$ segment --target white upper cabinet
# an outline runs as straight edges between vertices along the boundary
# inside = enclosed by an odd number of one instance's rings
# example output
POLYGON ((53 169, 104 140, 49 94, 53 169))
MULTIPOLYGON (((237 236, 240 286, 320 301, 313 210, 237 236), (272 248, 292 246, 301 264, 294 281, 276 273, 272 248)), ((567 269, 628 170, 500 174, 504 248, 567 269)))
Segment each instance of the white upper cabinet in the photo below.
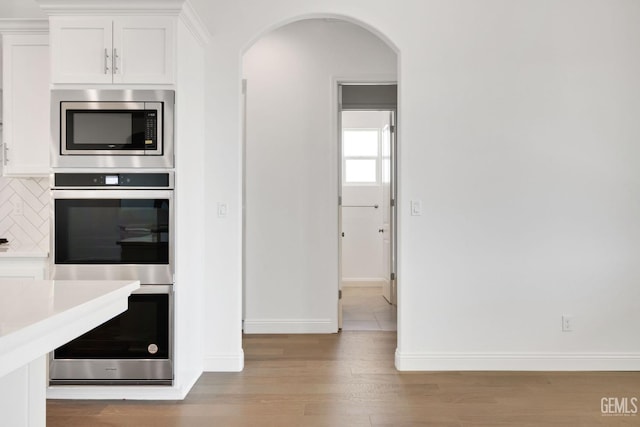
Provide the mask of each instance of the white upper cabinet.
POLYGON ((156 18, 122 17, 114 21, 113 31, 114 61, 114 83, 163 83, 170 84, 174 82, 175 55, 174 53, 175 37, 174 31, 175 18, 155 17, 156 18))
POLYGON ((125 16, 121 17, 68 17, 51 17, 50 24, 52 63, 52 83, 133 84, 173 84, 175 63, 175 33, 176 17, 125 16))
POLYGON ((50 22, 51 51, 53 60, 52 67, 52 83, 112 83, 112 19, 100 17, 96 18, 65 18, 51 17, 50 22))
POLYGON ((49 173, 50 110, 49 95, 49 49, 48 36, 39 34, 4 35, 2 48, 3 60, 2 69, 3 91, 3 176, 43 176, 49 173))

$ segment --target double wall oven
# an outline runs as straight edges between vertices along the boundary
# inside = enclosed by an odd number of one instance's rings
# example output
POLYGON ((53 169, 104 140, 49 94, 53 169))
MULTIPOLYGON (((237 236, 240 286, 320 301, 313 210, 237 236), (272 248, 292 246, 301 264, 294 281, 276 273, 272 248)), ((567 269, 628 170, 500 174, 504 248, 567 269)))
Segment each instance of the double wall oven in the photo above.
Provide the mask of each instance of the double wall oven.
POLYGON ((173 172, 167 171, 150 173, 79 172, 57 172, 52 175, 52 276, 56 279, 133 279, 141 281, 142 287, 129 297, 129 309, 115 318, 54 351, 50 365, 51 384, 109 383, 114 384, 170 384, 173 376, 172 361, 173 347, 173 273, 174 219, 173 172))
POLYGON ((52 111, 59 122, 52 124, 53 134, 51 188, 51 275, 53 279, 75 279, 140 280, 141 287, 130 296, 128 310, 104 324, 53 351, 51 355, 49 372, 51 385, 80 384, 138 384, 171 385, 173 380, 173 298, 174 266, 174 180, 172 143, 173 127, 173 95, 167 91, 129 91, 109 90, 91 91, 54 91, 52 111))

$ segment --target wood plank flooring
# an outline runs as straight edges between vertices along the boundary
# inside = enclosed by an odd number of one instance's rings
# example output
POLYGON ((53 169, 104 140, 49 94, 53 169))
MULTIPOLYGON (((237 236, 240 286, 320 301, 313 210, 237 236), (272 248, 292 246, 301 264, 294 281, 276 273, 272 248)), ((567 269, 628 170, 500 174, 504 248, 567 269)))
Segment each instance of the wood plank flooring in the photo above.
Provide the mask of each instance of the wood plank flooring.
POLYGON ((623 417, 602 416, 600 402, 603 397, 640 397, 640 372, 590 373, 512 372, 473 372, 399 373, 393 366, 396 332, 343 332, 331 335, 252 335, 244 337, 245 369, 242 373, 207 373, 202 375, 185 401, 48 401, 47 427, 169 427, 251 426, 256 427, 307 427, 501 426, 585 426, 640 425, 640 415, 623 417))

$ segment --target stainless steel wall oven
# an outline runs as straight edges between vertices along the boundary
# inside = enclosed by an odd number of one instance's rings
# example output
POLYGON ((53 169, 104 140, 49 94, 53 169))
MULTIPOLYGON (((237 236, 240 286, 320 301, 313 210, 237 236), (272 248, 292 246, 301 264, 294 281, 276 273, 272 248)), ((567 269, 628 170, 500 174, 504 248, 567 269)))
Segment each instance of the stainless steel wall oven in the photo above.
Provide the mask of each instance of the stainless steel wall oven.
POLYGON ((50 363, 51 384, 171 384, 173 376, 173 298, 174 220, 173 171, 136 173, 91 172, 53 173, 52 178, 52 261, 51 270, 53 279, 87 279, 140 280, 142 288, 130 296, 128 310, 115 318, 54 351, 50 363))

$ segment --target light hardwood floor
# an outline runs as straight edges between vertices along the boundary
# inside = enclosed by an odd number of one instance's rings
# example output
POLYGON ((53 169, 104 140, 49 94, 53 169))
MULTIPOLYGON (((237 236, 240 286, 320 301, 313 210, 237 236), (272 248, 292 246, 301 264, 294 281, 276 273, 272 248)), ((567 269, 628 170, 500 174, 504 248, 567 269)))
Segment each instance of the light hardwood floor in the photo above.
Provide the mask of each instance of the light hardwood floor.
POLYGON ((325 426, 329 427, 436 426, 575 426, 640 425, 640 416, 618 417, 602 416, 600 400, 604 397, 640 397, 640 373, 461 372, 421 373, 399 373, 393 367, 393 357, 396 345, 396 332, 345 332, 331 335, 252 335, 244 337, 245 369, 242 373, 207 373, 202 376, 186 399, 180 402, 100 401, 48 401, 48 427, 104 427, 108 426, 153 427, 249 426, 256 427, 325 426))

